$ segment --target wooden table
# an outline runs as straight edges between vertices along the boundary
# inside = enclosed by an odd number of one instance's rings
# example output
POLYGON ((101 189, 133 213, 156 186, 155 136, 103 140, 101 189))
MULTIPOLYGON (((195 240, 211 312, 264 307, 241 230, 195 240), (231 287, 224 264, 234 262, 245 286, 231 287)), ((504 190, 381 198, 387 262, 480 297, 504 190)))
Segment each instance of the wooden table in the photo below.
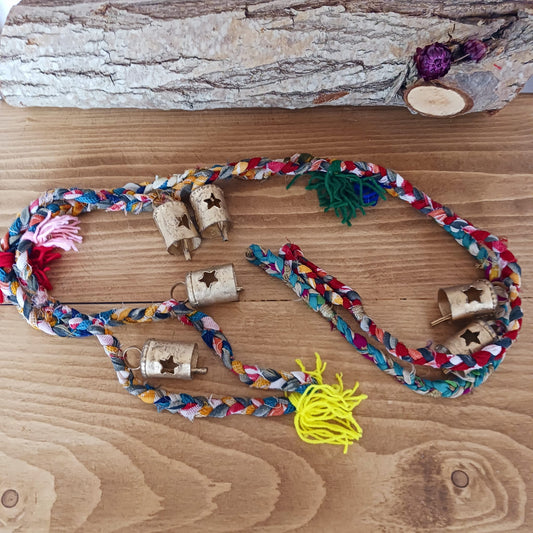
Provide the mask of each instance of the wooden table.
MULTIPOLYGON (((284 286, 247 263, 242 253, 253 241, 276 251, 287 239, 299 244, 309 258, 361 292, 368 313, 411 346, 423 346, 429 338, 442 341, 455 327, 447 325, 431 330, 427 321, 438 316, 436 289, 475 280, 479 273, 469 255, 429 221, 399 201, 381 203, 347 229, 332 214, 322 215, 314 195, 299 185, 285 192, 283 177, 263 183, 231 183, 224 186, 234 224, 229 242, 205 241, 190 263, 167 254, 148 213, 137 217, 97 212, 80 218, 84 240, 79 253, 67 253, 50 270, 54 296, 82 310, 103 310, 121 303, 142 303, 165 300, 173 283, 184 278, 186 271, 233 261, 244 290, 240 302, 209 308, 243 361, 286 370, 294 370, 296 357, 312 367, 316 350, 328 361, 327 381, 341 370, 348 385, 357 379, 368 398, 356 411, 365 436, 344 455, 341 448, 303 444, 294 433, 292 416, 266 420, 245 417, 189 422, 180 416, 160 413, 123 392, 105 355, 94 338, 80 340, 49 337, 27 326, 12 306, 0 307, 0 381, 1 385, 0 492, 15 490, 20 498, 14 507, 0 506, 0 519, 21 531, 184 531, 189 532, 382 531, 529 531, 533 530, 532 333, 527 316, 532 314, 533 228, 533 96, 522 96, 500 113, 471 115, 449 120, 433 120, 411 115, 403 109, 318 108, 304 111, 264 110, 197 112, 98 111, 0 108, 0 227, 7 227, 19 211, 48 187, 110 188, 203 165, 259 155, 282 157, 299 152, 370 161, 395 169, 427 193, 485 229, 507 237, 523 268, 525 329, 499 370, 478 391, 456 400, 426 398, 409 391, 362 358, 284 286), (451 477, 456 470, 468 474, 468 486, 455 486, 451 477)), ((209 374, 179 385, 179 390, 198 394, 243 395, 250 393, 201 345, 201 361, 209 365, 209 374)), ((147 337, 195 342, 196 332, 174 321, 118 329, 122 343, 142 345, 147 337)), ((456 474, 456 485, 465 485, 464 474, 456 474)))

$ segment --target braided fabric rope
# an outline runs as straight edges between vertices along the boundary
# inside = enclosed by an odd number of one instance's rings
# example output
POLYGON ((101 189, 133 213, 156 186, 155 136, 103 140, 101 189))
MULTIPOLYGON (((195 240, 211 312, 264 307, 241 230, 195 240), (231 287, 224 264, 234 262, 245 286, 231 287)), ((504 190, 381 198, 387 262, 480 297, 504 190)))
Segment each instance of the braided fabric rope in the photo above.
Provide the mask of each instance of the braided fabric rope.
POLYGON ((391 373, 416 391, 454 397, 483 382, 502 361, 508 348, 516 339, 522 323, 520 288, 520 268, 505 243, 496 236, 477 228, 411 185, 394 171, 366 162, 336 161, 297 154, 286 160, 255 158, 204 169, 190 169, 181 174, 141 184, 130 183, 111 191, 73 188, 48 191, 22 211, 0 243, 0 288, 6 300, 15 305, 31 325, 53 335, 79 337, 93 335, 97 337, 113 364, 119 380, 129 392, 162 409, 180 413, 189 418, 210 416, 221 417, 233 414, 251 414, 255 416, 273 416, 292 412, 295 408, 287 398, 228 398, 216 399, 169 393, 139 382, 124 362, 119 342, 109 328, 124 323, 146 322, 174 317, 198 330, 206 343, 244 383, 256 388, 303 392, 317 381, 309 371, 282 372, 246 365, 234 358, 230 344, 212 318, 179 302, 172 300, 143 308, 112 309, 95 315, 87 315, 60 303, 48 294, 45 279, 32 269, 31 260, 35 250, 31 238, 47 220, 61 215, 74 217, 98 209, 136 214, 152 210, 154 203, 174 198, 186 200, 193 190, 206 184, 229 179, 262 180, 276 174, 296 177, 311 173, 327 173, 333 164, 344 173, 371 179, 390 195, 405 201, 422 213, 430 217, 482 264, 487 280, 502 283, 508 296, 497 321, 500 334, 496 341, 472 355, 438 353, 427 348, 411 349, 379 327, 365 314, 358 294, 309 262, 295 250, 284 250, 298 274, 298 294, 324 300, 318 308, 362 353, 371 357, 380 368, 391 373), (364 331, 384 344, 389 353, 412 363, 468 373, 463 381, 458 376, 444 383, 415 378, 398 365, 389 361, 360 335, 354 334, 343 320, 335 315, 331 305, 341 305, 350 310, 364 331))
MULTIPOLYGON (((398 341, 390 334, 379 329, 365 313, 361 302, 350 305, 350 299, 359 300, 357 293, 348 287, 341 284, 334 278, 321 271, 323 277, 319 278, 317 274, 308 267, 310 263, 303 255, 298 246, 289 243, 282 247, 278 255, 257 245, 251 245, 248 260, 261 268, 268 274, 286 283, 314 311, 319 313, 332 324, 351 345, 362 355, 373 362, 381 369, 417 393, 440 397, 456 397, 469 392, 472 388, 482 384, 500 363, 501 358, 479 369, 456 375, 452 371, 449 378, 444 380, 429 380, 418 377, 414 371, 410 372, 367 341, 365 337, 353 331, 343 318, 338 315, 334 306, 341 306, 347 309, 354 317, 363 331, 387 346, 397 347, 398 341), (338 285, 343 288, 344 297, 339 290, 332 289, 330 285, 338 285)), ((392 348, 386 350, 392 354, 392 348)))
POLYGON ((317 380, 305 371, 283 372, 242 363, 235 358, 230 344, 218 325, 211 317, 173 299, 146 307, 134 308, 116 308, 91 315, 85 314, 60 302, 48 294, 46 283, 32 270, 30 258, 34 255, 31 235, 38 232, 53 214, 71 216, 98 208, 114 211, 118 205, 127 212, 141 212, 151 207, 153 200, 161 201, 163 196, 172 197, 172 193, 160 191, 136 197, 129 187, 107 191, 98 191, 74 189, 58 189, 46 193, 22 212, 1 242, 0 287, 6 300, 15 305, 30 325, 46 333, 63 337, 76 337, 95 336, 111 360, 119 381, 129 392, 147 403, 153 403, 158 409, 178 413, 190 419, 197 417, 222 417, 234 414, 247 414, 259 417, 277 416, 294 412, 294 405, 285 397, 250 398, 226 396, 220 399, 170 393, 140 382, 126 365, 119 340, 112 334, 111 327, 127 323, 146 323, 176 317, 184 324, 195 327, 208 347, 220 358, 225 366, 238 376, 241 382, 257 389, 269 389, 301 393, 310 385, 316 384, 317 380))

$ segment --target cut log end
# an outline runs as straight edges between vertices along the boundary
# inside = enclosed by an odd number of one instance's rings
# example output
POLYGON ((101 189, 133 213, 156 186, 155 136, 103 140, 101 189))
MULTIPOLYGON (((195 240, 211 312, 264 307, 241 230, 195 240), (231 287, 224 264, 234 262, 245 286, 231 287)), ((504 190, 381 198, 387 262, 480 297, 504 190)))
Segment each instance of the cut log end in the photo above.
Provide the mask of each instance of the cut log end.
POLYGON ((433 117, 453 117, 464 113, 470 110, 473 106, 473 101, 466 93, 456 88, 447 86, 440 82, 417 82, 406 90, 404 94, 404 101, 411 110, 421 115, 433 117))

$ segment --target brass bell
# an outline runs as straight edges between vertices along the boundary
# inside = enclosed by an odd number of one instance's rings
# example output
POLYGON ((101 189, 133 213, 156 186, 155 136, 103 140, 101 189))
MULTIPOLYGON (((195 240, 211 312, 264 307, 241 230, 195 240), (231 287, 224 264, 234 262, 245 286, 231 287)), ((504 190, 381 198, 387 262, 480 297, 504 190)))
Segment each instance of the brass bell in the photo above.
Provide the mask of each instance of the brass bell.
POLYGON ((194 374, 207 374, 207 368, 198 367, 198 346, 196 343, 192 344, 176 342, 162 341, 154 339, 148 339, 141 350, 135 346, 124 349, 124 358, 128 366, 132 370, 136 370, 140 369, 141 373, 144 378, 165 378, 182 379, 191 380, 194 374), (140 362, 138 367, 132 368, 127 358, 127 351, 135 350, 140 353, 140 362))
POLYGON ((201 243, 201 239, 184 203, 180 201, 168 201, 155 208, 153 212, 153 218, 159 230, 163 237, 169 253, 176 255, 182 251, 186 260, 191 260, 190 251, 199 247, 201 243))
POLYGON ((190 201, 195 213, 196 218, 202 237, 207 238, 213 238, 221 235, 224 241, 228 241, 228 230, 230 226, 230 219, 222 189, 213 184, 208 184, 195 189, 190 193, 190 201))
POLYGON ((207 269, 190 272, 186 275, 185 284, 189 302, 194 307, 204 306, 216 303, 222 303, 238 301, 239 294, 242 290, 237 284, 235 272, 233 264, 227 264, 225 265, 217 266, 207 269))
POLYGON ((459 319, 490 315, 496 312, 498 299, 493 284, 489 281, 485 279, 480 279, 468 285, 456 286, 439 289, 438 294, 438 304, 443 317, 431 322, 431 327, 447 320, 459 320, 459 319))
POLYGON ((436 351, 457 354, 471 354, 481 349, 496 339, 497 335, 491 326, 484 320, 479 319, 472 322, 467 326, 441 344, 435 347, 436 351))

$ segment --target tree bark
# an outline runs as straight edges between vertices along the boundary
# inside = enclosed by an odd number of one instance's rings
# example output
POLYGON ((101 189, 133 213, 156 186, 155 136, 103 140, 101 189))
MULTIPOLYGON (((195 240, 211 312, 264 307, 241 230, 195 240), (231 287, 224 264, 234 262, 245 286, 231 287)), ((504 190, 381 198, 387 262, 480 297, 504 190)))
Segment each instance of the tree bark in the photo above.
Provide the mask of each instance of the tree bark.
POLYGON ((386 0, 312 0, 308 1, 250 0, 217 0, 176 2, 131 0, 74 2, 63 0, 23 0, 9 15, 0 40, 0 93, 7 102, 15 106, 104 107, 127 107, 173 109, 198 109, 228 107, 280 107, 297 108, 321 105, 404 105, 403 92, 418 79, 412 58, 417 48, 434 42, 461 41, 471 38, 490 40, 488 55, 478 63, 469 60, 455 64, 441 81, 462 91, 472 99, 471 111, 499 109, 512 99, 533 73, 533 12, 530 2, 449 0, 445 2, 386 0))

